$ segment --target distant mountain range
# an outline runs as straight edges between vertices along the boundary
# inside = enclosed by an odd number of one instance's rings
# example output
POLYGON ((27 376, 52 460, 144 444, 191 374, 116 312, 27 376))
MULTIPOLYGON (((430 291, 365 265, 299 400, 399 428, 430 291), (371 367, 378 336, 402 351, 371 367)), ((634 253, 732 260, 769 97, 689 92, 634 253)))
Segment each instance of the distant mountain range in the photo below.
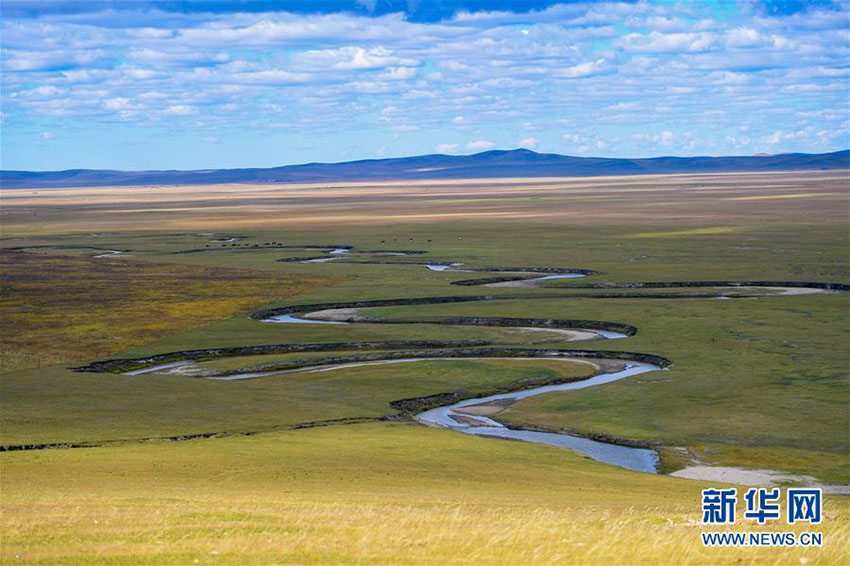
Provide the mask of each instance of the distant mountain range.
POLYGON ((313 163, 267 168, 221 169, 182 171, 176 170, 132 171, 78 169, 52 172, 0 171, 0 188, 37 188, 245 183, 305 183, 518 177, 554 177, 691 173, 760 172, 850 169, 850 150, 821 154, 794 153, 774 155, 713 157, 665 157, 636 159, 579 157, 539 153, 525 149, 488 151, 466 156, 457 156, 437 154, 400 158, 365 160, 337 163, 313 163))

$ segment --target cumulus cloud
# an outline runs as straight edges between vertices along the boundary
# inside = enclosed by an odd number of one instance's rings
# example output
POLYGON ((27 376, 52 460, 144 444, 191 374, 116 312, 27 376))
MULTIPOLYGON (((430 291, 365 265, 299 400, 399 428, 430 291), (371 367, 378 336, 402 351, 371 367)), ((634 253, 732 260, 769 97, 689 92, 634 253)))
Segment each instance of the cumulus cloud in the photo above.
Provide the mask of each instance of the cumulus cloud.
POLYGON ((347 47, 337 49, 317 50, 306 51, 293 56, 292 61, 297 66, 315 69, 330 70, 358 70, 382 68, 392 66, 414 66, 419 64, 417 60, 402 58, 393 55, 392 51, 382 46, 367 49, 362 47, 347 47))
POLYGON ((605 58, 601 58, 594 61, 590 61, 567 67, 561 71, 562 75, 569 78, 576 78, 587 77, 600 74, 612 70, 610 66, 606 64, 605 58))
POLYGON ((227 62, 230 58, 226 52, 210 52, 187 49, 180 49, 160 50, 149 48, 135 48, 128 51, 126 58, 132 64, 158 66, 193 66, 222 63, 227 62))
POLYGON ((119 97, 104 100, 103 105, 108 110, 122 110, 128 108, 130 102, 129 98, 119 97))
POLYGON ((416 69, 412 67, 389 67, 384 72, 377 75, 377 79, 402 80, 406 80, 414 78, 416 75, 416 69))
MULTIPOLYGON (((765 146, 774 151, 824 151, 841 148, 847 138, 846 91, 850 45, 847 40, 846 5, 817 4, 784 16, 746 4, 730 15, 707 4, 631 2, 571 2, 534 10, 468 10, 429 23, 386 11, 383 3, 364 0, 361 12, 305 13, 270 11, 144 10, 120 3, 107 11, 99 2, 72 12, 50 10, 5 12, 0 27, 4 136, 10 138, 11 162, 31 160, 24 143, 33 139, 32 123, 45 131, 61 131, 71 151, 83 134, 67 126, 69 119, 88 125, 79 131, 96 131, 98 122, 109 122, 111 131, 129 128, 151 140, 178 129, 200 143, 209 138, 229 139, 228 131, 280 135, 280 147, 304 147, 303 136, 317 136, 310 153, 281 155, 280 159, 328 160, 341 156, 339 137, 366 155, 378 147, 392 147, 392 154, 427 152, 436 146, 447 153, 509 147, 521 136, 518 146, 537 147, 545 140, 547 150, 622 155, 687 152, 722 154, 726 149, 765 146), (440 143, 460 132, 470 143, 440 143), (393 136, 409 144, 397 149, 393 136)), ((246 148, 241 158, 247 167, 254 155, 246 148)))
POLYGON ((84 67, 98 68, 108 65, 110 58, 108 52, 104 50, 93 50, 85 49, 66 51, 50 51, 11 49, 4 52, 2 69, 5 71, 20 72, 45 71, 45 72, 84 67))
POLYGON ((647 34, 634 33, 626 35, 617 41, 618 45, 631 52, 652 53, 690 53, 707 51, 716 46, 718 39, 716 34, 706 32, 688 33, 665 33, 654 31, 647 34))
POLYGON ((480 140, 467 143, 465 146, 466 149, 472 151, 485 151, 493 148, 497 145, 493 142, 489 141, 480 140))
POLYGON ((165 110, 165 114, 169 115, 180 116, 184 116, 194 114, 198 112, 198 110, 196 107, 189 105, 171 105, 165 110))
POLYGON ((657 144, 663 147, 669 147, 672 145, 675 135, 669 131, 664 131, 655 134, 649 133, 639 133, 632 136, 636 141, 650 142, 657 144))

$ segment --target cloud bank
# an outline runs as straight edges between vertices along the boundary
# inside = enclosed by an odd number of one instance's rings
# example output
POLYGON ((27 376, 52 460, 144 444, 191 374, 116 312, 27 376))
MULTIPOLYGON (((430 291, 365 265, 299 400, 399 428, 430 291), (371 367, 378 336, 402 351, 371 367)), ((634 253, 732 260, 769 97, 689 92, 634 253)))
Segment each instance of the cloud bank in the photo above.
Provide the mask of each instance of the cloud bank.
POLYGON ((45 2, 42 11, 29 10, 25 3, 5 2, 2 24, 2 72, 3 168, 52 169, 76 167, 134 168, 268 166, 305 161, 324 161, 439 152, 458 153, 519 146, 566 154, 626 156, 816 152, 844 149, 848 144, 848 5, 843 2, 816 2, 787 14, 770 3, 657 3, 637 2, 547 4, 524 12, 461 8, 426 21, 383 7, 304 13, 273 9, 275 2, 260 2, 249 12, 244 3, 176 12, 159 3, 93 3, 78 9, 62 9, 63 3, 45 2))

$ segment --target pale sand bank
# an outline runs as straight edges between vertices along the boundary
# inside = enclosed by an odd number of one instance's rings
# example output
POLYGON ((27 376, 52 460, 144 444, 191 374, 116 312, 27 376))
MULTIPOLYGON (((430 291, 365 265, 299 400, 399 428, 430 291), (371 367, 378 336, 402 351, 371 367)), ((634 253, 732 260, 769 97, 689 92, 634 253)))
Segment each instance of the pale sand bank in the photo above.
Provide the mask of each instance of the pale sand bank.
POLYGON ((815 477, 804 475, 795 475, 767 469, 748 469, 732 467, 698 465, 688 467, 670 474, 671 476, 690 479, 750 486, 775 486, 790 483, 823 488, 824 493, 850 495, 850 486, 844 485, 819 485, 815 477))

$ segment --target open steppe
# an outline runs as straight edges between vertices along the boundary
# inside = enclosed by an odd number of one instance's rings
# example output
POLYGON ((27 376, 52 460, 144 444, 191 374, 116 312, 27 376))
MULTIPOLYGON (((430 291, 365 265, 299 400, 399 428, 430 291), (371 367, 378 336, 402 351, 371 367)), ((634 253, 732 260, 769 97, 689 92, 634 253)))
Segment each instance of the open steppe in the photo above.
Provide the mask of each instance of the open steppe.
POLYGON ((648 225, 664 223, 710 227, 748 222, 842 222, 846 220, 847 176, 843 171, 822 172, 760 173, 571 178, 567 179, 501 179, 442 181, 413 181, 375 183, 230 185, 40 189, 13 189, 5 192, 1 217, 6 232, 33 234, 41 231, 106 230, 116 226, 134 230, 251 228, 255 229, 340 224, 429 223, 474 220, 480 221, 596 225, 648 225))
MULTIPOLYGON (((850 497, 826 495, 823 548, 707 549, 700 543, 700 490, 716 483, 669 477, 669 472, 698 465, 775 471, 795 477, 784 482, 845 487, 850 481, 849 297, 840 287, 850 283, 849 173, 823 172, 311 185, 263 185, 5 190, 0 195, 3 350, 4 372, 0 378, 0 445, 16 450, 0 453, 3 563, 69 564, 362 563, 410 564, 641 563, 842 564, 850 541, 850 497), (573 433, 657 450, 660 474, 641 473, 598 462, 565 448, 483 438, 420 425, 400 401, 446 394, 461 398, 586 377, 591 366, 562 360, 502 359, 506 353, 529 349, 607 351, 649 354, 671 361, 670 367, 584 390, 545 394, 513 403, 495 417, 516 426, 573 433), (355 366, 231 381, 206 379, 245 371, 300 368, 326 360, 412 351, 458 356, 466 348, 491 348, 492 356, 355 366), (307 305, 368 319, 345 325, 264 323, 251 313, 307 305), (167 354, 192 366, 146 373, 72 371, 73 367, 110 359, 141 359, 167 354), (582 328, 599 321, 636 329, 624 339, 575 341, 551 328, 582 328), (532 280, 551 272, 499 272, 516 267, 588 270, 585 278, 532 280), (822 292, 780 295, 767 282, 833 284, 822 292), (492 277, 532 281, 517 287, 453 283, 492 277), (648 289, 596 284, 663 282, 674 286, 648 289), (186 351, 235 349, 192 357, 186 351), (730 289, 714 281, 755 283, 730 289), (277 345, 275 351, 246 351, 260 345, 277 345), (281 349, 309 343, 311 352, 281 349), (576 325, 540 328, 554 320, 576 325), (383 305, 350 303, 396 299, 383 305), (439 271, 424 266, 462 265, 439 271)), ((735 530, 807 530, 805 526, 740 521, 735 530)))

